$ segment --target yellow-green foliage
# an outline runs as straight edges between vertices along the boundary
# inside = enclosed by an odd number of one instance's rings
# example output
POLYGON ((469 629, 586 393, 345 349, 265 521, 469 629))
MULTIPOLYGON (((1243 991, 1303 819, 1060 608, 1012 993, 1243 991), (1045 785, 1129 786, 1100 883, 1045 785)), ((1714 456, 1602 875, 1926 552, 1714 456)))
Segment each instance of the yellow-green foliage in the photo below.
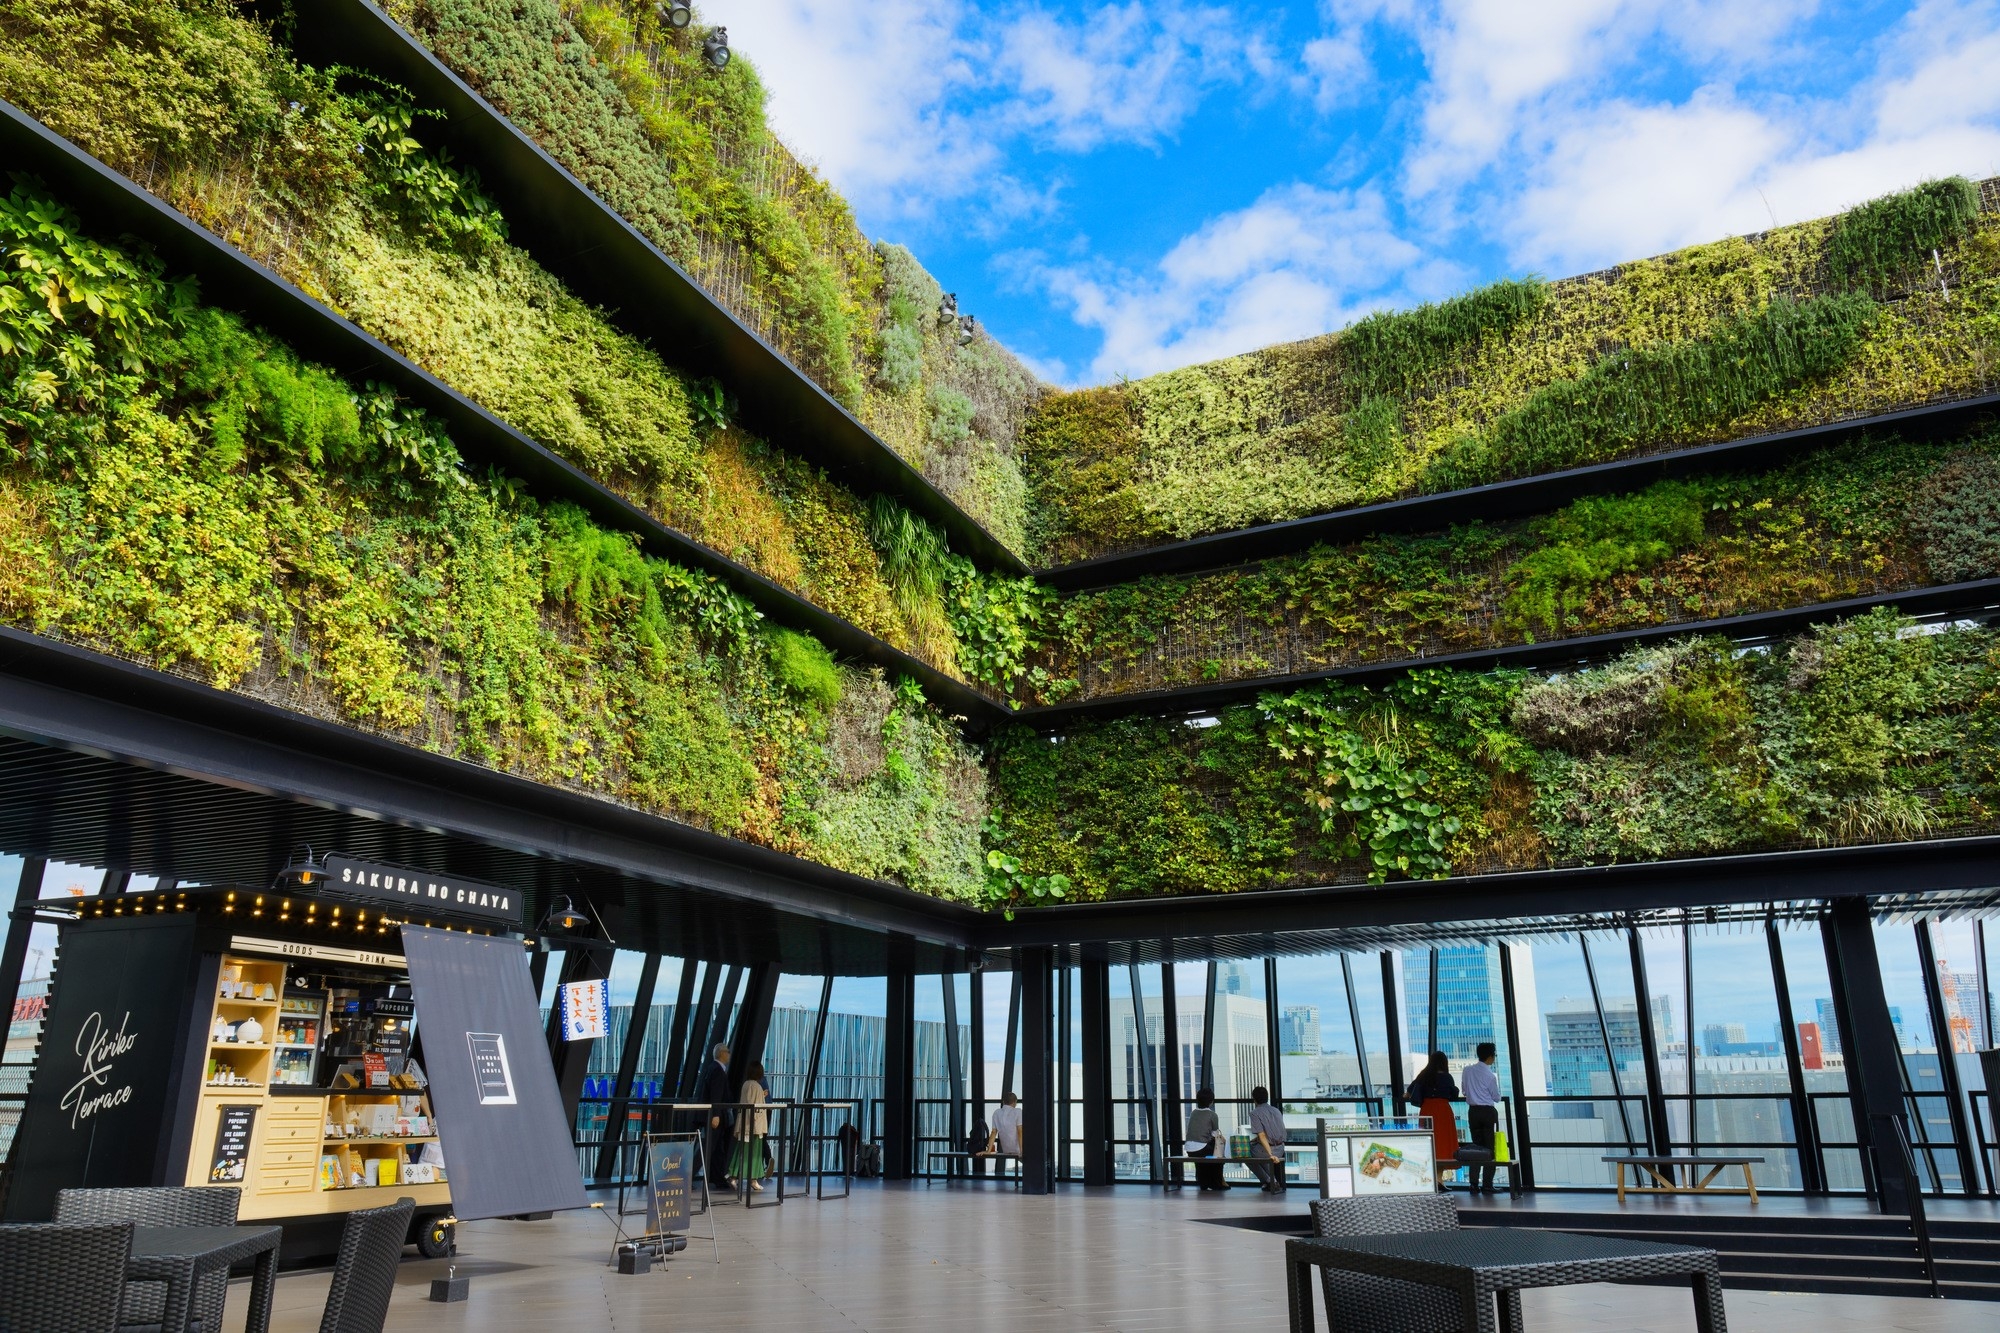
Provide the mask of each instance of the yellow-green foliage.
MULTIPOLYGON (((1114 389, 1092 390, 1088 414, 1067 394, 1047 399, 1028 428, 1029 472, 1047 509, 1041 551, 1051 559, 1067 559, 1444 489, 1489 477, 1456 464, 1500 422, 1629 349, 1662 364, 1699 365, 1705 349, 1770 311, 1773 300, 1839 293, 1827 273, 1826 246, 1836 220, 1820 220, 1710 244, 1547 285, 1531 318, 1468 340, 1450 358, 1433 358, 1385 403, 1378 384, 1350 371, 1342 333, 1157 375, 1114 389), (1123 400, 1122 412, 1101 401, 1110 394, 1123 400)), ((2000 319, 2000 221, 1989 211, 1969 230, 1936 229, 1945 282, 1920 266, 1901 269, 1902 286, 1874 291, 1881 302, 1857 341, 1840 329, 1826 347, 1840 353, 1832 370, 1807 356, 1749 398, 1712 395, 1721 406, 1698 422, 1665 414, 1656 438, 1622 446, 1621 454, 1792 428, 1975 392, 1991 387, 2000 319)), ((1546 469, 1582 461, 1537 456, 1520 465, 1546 469)))
MULTIPOLYGON (((886 578, 856 497, 814 469, 714 422, 679 371, 575 297, 524 252, 511 247, 475 180, 424 151, 411 135, 424 121, 388 92, 341 93, 327 77, 293 63, 257 22, 218 0, 72 0, 47 10, 14 0, 4 14, 16 43, 0 53, 0 91, 54 121, 113 164, 136 172, 171 203, 235 242, 476 401, 661 518, 867 630, 951 673, 959 660, 934 589, 913 594, 886 578), (55 77, 61 60, 133 91, 123 102, 79 96, 75 80, 55 77), (195 121, 209 138, 189 137, 174 109, 206 97, 220 111, 195 121), (125 42, 148 41, 143 57, 125 42)), ((726 78, 687 83, 670 112, 726 144, 765 143, 760 90, 745 65, 726 78)), ((507 85, 534 113, 568 125, 588 87, 626 105, 552 7, 535 20, 565 33, 585 72, 528 61, 507 85)), ((816 183, 818 202, 787 213, 794 239, 764 251, 817 283, 832 271, 811 258, 801 230, 853 230, 840 201, 816 183)), ((688 208, 754 203, 742 182, 708 156, 676 177, 688 208)), ((856 232, 842 310, 879 286, 879 260, 856 232)), ((636 160, 662 161, 638 130, 625 149, 603 142, 629 186, 636 160)), ((537 30, 527 18, 505 32, 503 46, 537 30)), ((477 12, 477 0, 451 0, 460 19, 477 12)))
POLYGON ((975 829, 985 790, 973 755, 914 689, 898 693, 893 719, 908 739, 829 772, 822 740, 843 684, 823 644, 783 634, 776 652, 755 610, 712 578, 641 554, 630 536, 598 528, 572 506, 539 507, 514 481, 470 476, 437 426, 376 387, 350 385, 161 279, 152 264, 92 240, 51 201, 18 191, 0 204, 0 358, 0 610, 7 622, 438 751, 946 895, 970 898, 981 890, 975 829))

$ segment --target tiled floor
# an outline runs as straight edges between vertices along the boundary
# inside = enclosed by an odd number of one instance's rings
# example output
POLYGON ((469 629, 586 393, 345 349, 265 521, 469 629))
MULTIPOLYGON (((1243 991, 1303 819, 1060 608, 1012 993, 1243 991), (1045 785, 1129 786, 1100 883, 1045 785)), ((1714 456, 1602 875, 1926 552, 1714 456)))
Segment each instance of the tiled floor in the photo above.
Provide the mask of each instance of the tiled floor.
MULTIPOLYGON (((423 1333, 688 1329, 877 1330, 1279 1330, 1285 1328, 1281 1236, 1238 1228, 1195 1225, 1196 1216, 1301 1210, 1301 1197, 1277 1204, 1247 1190, 1221 1198, 1120 1188, 1031 1197, 988 1184, 947 1188, 860 1185, 846 1201, 794 1200, 770 1210, 717 1209, 721 1262, 703 1241, 646 1276, 621 1276, 607 1264, 614 1231, 603 1212, 571 1213, 546 1222, 479 1222, 463 1226, 459 1269, 472 1275, 470 1301, 432 1305, 424 1297, 444 1262, 406 1261, 386 1327, 423 1333)), ((1727 1298, 1733 1333, 1861 1333, 1865 1330, 1953 1333, 2000 1328, 2000 1305, 1731 1291, 1727 1298)), ((1691 1298, 1675 1288, 1593 1286, 1527 1294, 1528 1327, 1572 1333, 1633 1333, 1694 1328, 1691 1298)), ((322 1272, 287 1275, 279 1281, 273 1333, 316 1330, 329 1277, 322 1272)), ((240 1328, 248 1284, 239 1282, 231 1292, 231 1328, 240 1328)))

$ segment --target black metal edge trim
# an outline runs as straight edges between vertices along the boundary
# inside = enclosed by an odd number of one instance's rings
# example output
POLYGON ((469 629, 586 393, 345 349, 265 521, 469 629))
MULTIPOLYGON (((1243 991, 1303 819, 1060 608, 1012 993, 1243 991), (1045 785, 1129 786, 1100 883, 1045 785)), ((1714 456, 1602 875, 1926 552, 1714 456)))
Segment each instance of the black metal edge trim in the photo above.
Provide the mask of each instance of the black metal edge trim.
POLYGON ((841 654, 916 678, 932 700, 980 725, 990 725, 1011 710, 663 523, 489 412, 381 342, 9 103, 0 100, 0 141, 13 169, 45 178, 67 201, 103 216, 112 228, 146 241, 172 268, 200 277, 205 301, 237 312, 267 328, 305 358, 328 365, 353 379, 380 378, 444 422, 468 459, 491 462, 519 475, 539 492, 572 501, 609 528, 636 533, 653 553, 703 569, 733 586, 774 622, 807 630, 841 654))
POLYGON ((962 943, 983 912, 581 793, 473 764, 8 626, 0 626, 0 730, 27 740, 388 823, 443 833, 545 859, 584 861, 639 878, 749 898, 818 919, 922 936, 948 946, 962 943))
POLYGON ((1913 842, 1736 854, 1706 858, 1517 871, 1434 880, 1133 899, 1020 909, 1014 921, 990 925, 976 941, 983 949, 1255 935, 1272 936, 1354 927, 1553 916, 1597 917, 1614 923, 1621 913, 1798 899, 1931 892, 1991 887, 2000 882, 2000 836, 1981 835, 1913 842))
POLYGON ((1441 667, 1467 670, 1599 661, 1635 646, 1690 636, 1722 634, 1742 642, 1755 642, 1793 633, 1825 620, 1845 618, 1881 606, 1915 615, 2000 606, 2000 579, 1987 579, 1704 620, 1649 626, 1637 629, 1422 657, 1363 663, 1314 672, 1252 678, 1183 688, 1109 695, 1083 702, 1017 709, 1013 719, 1049 731, 1079 719, 1114 717, 1140 713, 1198 713, 1249 700, 1265 690, 1286 690, 1334 680, 1365 684, 1424 668, 1441 667))
POLYGON ((898 499, 946 532, 959 552, 1011 574, 1027 573, 1027 565, 792 363, 724 308, 683 270, 421 44, 367 0, 299 0, 292 36, 296 53, 322 63, 365 69, 409 89, 423 103, 446 112, 443 124, 421 123, 418 134, 440 138, 460 160, 477 168, 523 246, 578 294, 604 308, 629 332, 735 388, 748 424, 775 443, 898 499))
POLYGON ((2000 392, 1986 394, 1801 428, 1502 481, 1468 489, 1414 497, 1229 531, 1037 570, 1036 579, 1066 594, 1150 577, 1214 571, 1298 553, 1315 545, 1357 541, 1376 534, 1438 530, 1477 520, 1494 521, 1550 511, 1583 496, 1643 487, 1657 480, 1707 471, 1758 466, 1872 431, 1894 428, 1930 436, 1952 433, 2000 407, 2000 392))

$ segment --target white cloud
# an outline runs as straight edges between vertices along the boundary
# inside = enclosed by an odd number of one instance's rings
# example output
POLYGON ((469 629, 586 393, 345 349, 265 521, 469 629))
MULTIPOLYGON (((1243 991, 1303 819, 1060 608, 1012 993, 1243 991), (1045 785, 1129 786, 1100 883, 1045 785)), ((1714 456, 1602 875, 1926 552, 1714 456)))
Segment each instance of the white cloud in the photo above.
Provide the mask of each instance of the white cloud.
POLYGON ((1093 380, 1139 375, 1325 332, 1405 292, 1413 270, 1433 284, 1440 275, 1423 266, 1424 252, 1395 233, 1383 197, 1372 191, 1339 191, 1294 184, 1272 189, 1246 208, 1220 215, 1180 240, 1148 273, 1109 271, 1086 264, 1051 265, 1034 257, 1017 257, 1014 270, 1068 308, 1076 322, 1099 331, 1103 342, 1087 373, 1093 380))

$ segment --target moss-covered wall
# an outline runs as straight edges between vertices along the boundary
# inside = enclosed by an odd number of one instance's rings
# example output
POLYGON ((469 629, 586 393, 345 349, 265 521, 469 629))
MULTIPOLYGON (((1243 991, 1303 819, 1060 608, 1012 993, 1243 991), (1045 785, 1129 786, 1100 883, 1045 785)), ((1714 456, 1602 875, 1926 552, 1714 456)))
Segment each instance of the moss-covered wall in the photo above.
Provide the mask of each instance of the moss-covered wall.
POLYGON ((765 625, 751 607, 709 576, 639 554, 629 537, 597 528, 572 506, 544 507, 506 476, 468 471, 440 427, 377 386, 346 383, 201 300, 139 253, 91 238, 55 199, 18 190, 0 203, 0 432, 0 614, 8 623, 525 777, 586 792, 946 898, 975 899, 984 891, 978 826, 987 804, 980 758, 914 685, 836 663, 817 641, 765 625))
POLYGON ((1039 554, 1053 563, 1397 498, 1968 395, 1993 389, 2000 322, 2000 190, 1990 181, 1983 193, 1960 181, 1938 183, 1844 215, 1700 246, 1564 281, 1503 283, 1439 305, 1366 320, 1344 332, 1045 401, 1025 426, 1023 461, 1037 500, 1039 554), (1867 265, 1841 258, 1845 246, 1871 245, 1867 265))

